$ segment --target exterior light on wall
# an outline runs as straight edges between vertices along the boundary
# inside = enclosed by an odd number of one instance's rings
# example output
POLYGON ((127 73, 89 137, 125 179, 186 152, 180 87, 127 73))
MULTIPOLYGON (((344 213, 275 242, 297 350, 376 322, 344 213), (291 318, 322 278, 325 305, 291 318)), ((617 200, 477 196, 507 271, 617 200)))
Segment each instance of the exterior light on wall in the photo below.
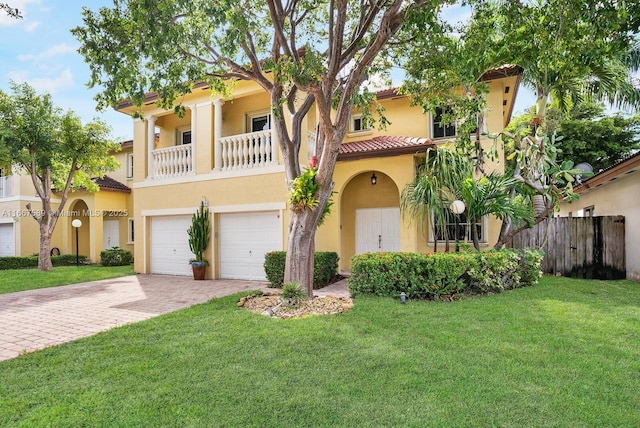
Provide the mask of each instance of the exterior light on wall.
POLYGON ((74 219, 71 224, 75 228, 76 240, 76 265, 78 268, 79 264, 79 229, 82 225, 82 221, 79 219, 74 219))
POLYGON ((450 205, 450 209, 455 215, 455 243, 456 241, 455 250, 457 252, 459 252, 459 214, 462 214, 465 210, 466 207, 463 201, 458 200, 454 200, 450 205))
POLYGON ((377 176, 376 178, 375 172, 373 172, 370 178, 371 182, 372 185, 376 185, 377 181, 377 176))

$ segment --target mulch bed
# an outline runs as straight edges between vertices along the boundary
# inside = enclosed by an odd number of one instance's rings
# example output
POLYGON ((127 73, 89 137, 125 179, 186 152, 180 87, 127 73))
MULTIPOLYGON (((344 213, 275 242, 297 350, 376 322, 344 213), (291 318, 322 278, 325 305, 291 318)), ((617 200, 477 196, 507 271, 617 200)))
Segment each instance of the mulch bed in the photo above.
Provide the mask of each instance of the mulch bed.
POLYGON ((350 298, 329 296, 323 297, 318 297, 308 300, 301 300, 297 302, 292 302, 286 301, 277 293, 267 293, 259 295, 252 295, 241 298, 238 303, 238 307, 242 307, 253 312, 268 316, 286 319, 300 317, 310 315, 326 315, 339 314, 347 311, 353 306, 353 302, 350 298))

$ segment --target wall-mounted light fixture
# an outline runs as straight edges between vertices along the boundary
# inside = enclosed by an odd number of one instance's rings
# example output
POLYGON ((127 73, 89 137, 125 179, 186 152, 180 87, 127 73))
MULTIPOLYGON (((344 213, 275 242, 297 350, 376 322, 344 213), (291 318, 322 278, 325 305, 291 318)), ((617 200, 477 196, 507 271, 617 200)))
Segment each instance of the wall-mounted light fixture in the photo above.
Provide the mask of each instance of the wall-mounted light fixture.
POLYGON ((377 176, 376 178, 375 172, 373 172, 370 178, 371 182, 372 185, 376 185, 377 181, 377 176))

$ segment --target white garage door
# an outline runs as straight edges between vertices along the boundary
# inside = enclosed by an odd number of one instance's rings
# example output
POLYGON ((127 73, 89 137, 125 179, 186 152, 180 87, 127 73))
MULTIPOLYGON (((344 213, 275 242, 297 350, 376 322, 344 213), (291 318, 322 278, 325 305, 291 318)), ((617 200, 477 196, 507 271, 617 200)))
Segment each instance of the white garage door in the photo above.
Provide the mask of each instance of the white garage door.
POLYGON ((277 250, 282 250, 282 236, 280 215, 278 211, 263 212, 237 213, 221 214, 219 219, 220 267, 220 278, 231 279, 265 280, 264 257, 267 252, 277 250))
POLYGON ((15 256, 14 224, 10 223, 0 224, 0 256, 15 256))
POLYGON ((191 267, 188 261, 194 257, 189 247, 187 231, 191 223, 191 216, 164 216, 162 217, 153 217, 151 220, 150 246, 151 258, 151 273, 159 274, 178 275, 188 276, 192 275, 191 267))

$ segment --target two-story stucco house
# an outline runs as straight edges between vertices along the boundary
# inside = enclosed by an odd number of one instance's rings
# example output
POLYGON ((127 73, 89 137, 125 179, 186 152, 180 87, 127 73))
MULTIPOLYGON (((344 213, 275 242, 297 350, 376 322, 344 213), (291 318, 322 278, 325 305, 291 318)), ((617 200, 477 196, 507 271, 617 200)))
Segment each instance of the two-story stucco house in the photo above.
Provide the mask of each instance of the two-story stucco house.
MULTIPOLYGON (((97 192, 79 191, 70 193, 54 232, 51 243, 52 253, 76 254, 75 230, 71 224, 74 219, 81 219, 82 225, 78 230, 78 240, 79 254, 84 255, 92 262, 100 262, 100 251, 117 246, 133 252, 133 204, 131 190, 129 186, 133 179, 133 142, 129 141, 121 144, 122 150, 113 155, 121 165, 118 170, 111 172, 102 179, 94 179, 101 189, 97 192)), ((0 256, 24 256, 39 253, 39 227, 36 221, 30 217, 26 205, 30 203, 33 209, 37 211, 41 208, 41 201, 36 193, 30 175, 2 167, 0 171, 0 256)), ((56 209, 61 199, 54 197, 51 202, 56 209)))
MULTIPOLYGON (((135 231, 135 270, 140 273, 191 275, 189 261, 193 256, 188 246, 187 233, 191 217, 203 200, 211 213, 213 235, 205 257, 211 262, 206 276, 211 278, 264 279, 264 254, 269 251, 286 249, 287 229, 290 218, 287 186, 281 153, 271 131, 270 96, 252 82, 237 81, 230 97, 213 96, 206 86, 200 85, 181 100, 187 112, 182 118, 155 105, 156 94, 149 94, 142 109, 144 119, 134 119, 133 227, 135 231)), ((378 99, 386 109, 385 115, 391 123, 385 131, 365 128, 357 110, 350 117, 349 132, 341 148, 334 174, 335 190, 333 211, 316 233, 316 251, 336 251, 340 257, 340 272, 348 272, 351 257, 359 253, 375 251, 431 251, 434 240, 425 227, 402 217, 400 213, 400 195, 403 187, 414 179, 417 164, 423 161, 426 149, 455 136, 455 126, 441 126, 439 117, 423 113, 421 107, 412 107, 409 98, 388 90, 378 93, 378 99)), ((488 131, 500 132, 509 121, 520 79, 520 68, 504 67, 483 76, 490 89, 485 121, 488 131)), ((313 156, 317 119, 313 108, 303 124, 303 135, 309 137, 300 154, 302 166, 313 156)), ((501 224, 489 217, 481 222, 482 241, 489 244, 496 239, 501 224)), ((117 108, 122 113, 133 114, 138 108, 125 101, 117 108)))

